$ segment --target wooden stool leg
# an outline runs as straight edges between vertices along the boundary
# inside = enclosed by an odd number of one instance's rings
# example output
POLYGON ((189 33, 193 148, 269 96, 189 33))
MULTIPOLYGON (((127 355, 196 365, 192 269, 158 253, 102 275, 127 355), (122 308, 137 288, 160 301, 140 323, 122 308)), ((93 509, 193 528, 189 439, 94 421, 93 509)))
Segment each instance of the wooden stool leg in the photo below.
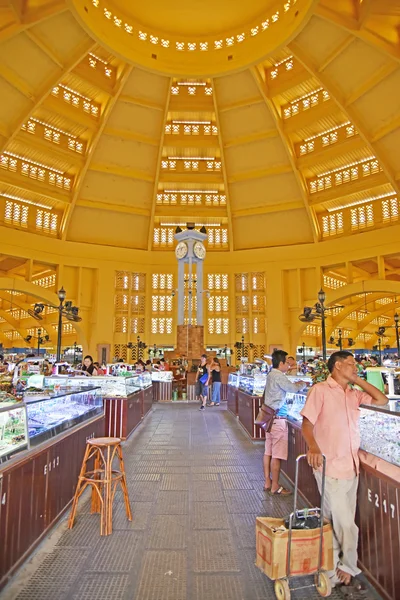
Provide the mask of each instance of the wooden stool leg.
POLYGON ((119 460, 119 465, 120 465, 119 469, 122 474, 120 481, 121 486, 123 493, 124 500, 126 512, 127 517, 129 521, 132 521, 132 514, 127 485, 126 476, 123 458, 122 449, 119 444, 117 448, 117 453, 119 460))
MULTIPOLYGON (((102 482, 101 484, 101 478, 100 474, 94 474, 93 479, 99 483, 92 483, 91 510, 91 514, 96 513, 101 513, 101 502, 100 498, 102 482)), ((94 471, 99 470, 101 466, 100 456, 100 452, 98 448, 96 448, 94 459, 94 471)))
POLYGON ((102 523, 102 527, 103 531, 102 535, 110 535, 112 531, 112 469, 111 448, 107 446, 104 469, 105 470, 104 477, 104 493, 103 500, 102 523))
POLYGON ((76 489, 73 501, 72 506, 70 517, 68 523, 68 528, 72 529, 74 522, 77 508, 78 500, 80 496, 80 490, 82 482, 82 479, 86 471, 86 465, 89 455, 90 451, 90 447, 87 445, 85 450, 85 454, 83 459, 76 489))

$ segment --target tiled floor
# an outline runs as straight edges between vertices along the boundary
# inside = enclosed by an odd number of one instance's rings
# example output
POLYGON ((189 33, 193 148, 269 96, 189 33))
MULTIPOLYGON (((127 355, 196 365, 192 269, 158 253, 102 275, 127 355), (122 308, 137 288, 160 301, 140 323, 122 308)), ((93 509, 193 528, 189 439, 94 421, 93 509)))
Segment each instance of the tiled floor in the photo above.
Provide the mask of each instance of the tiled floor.
MULTIPOLYGON (((98 516, 89 514, 88 499, 82 501, 75 526, 72 531, 67 530, 65 518, 0 596, 9 600, 263 600, 275 598, 273 584, 255 566, 255 519, 257 515, 285 516, 290 512, 292 499, 273 498, 263 493, 262 453, 264 447, 250 442, 231 415, 222 407, 199 412, 197 404, 167 405, 159 404, 124 446, 124 452, 133 517, 133 522, 127 522, 120 493, 116 497, 114 505, 113 535, 100 538, 98 516)), ((313 587, 291 592, 294 600, 319 598, 313 587)), ((293 580, 293 585, 305 586, 312 581, 308 579, 293 580)), ((343 596, 335 590, 331 596, 334 600, 343 596)))

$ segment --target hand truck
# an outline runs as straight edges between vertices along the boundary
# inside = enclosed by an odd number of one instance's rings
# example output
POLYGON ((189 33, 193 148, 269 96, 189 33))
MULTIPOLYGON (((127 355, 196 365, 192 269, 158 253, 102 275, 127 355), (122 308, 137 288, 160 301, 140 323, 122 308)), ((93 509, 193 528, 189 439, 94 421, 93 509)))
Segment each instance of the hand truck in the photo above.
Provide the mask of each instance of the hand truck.
MULTIPOLYGON (((327 597, 331 595, 332 589, 331 581, 326 572, 321 569, 322 560, 323 542, 324 513, 323 510, 324 506, 325 484, 326 458, 323 454, 322 486, 321 489, 321 503, 320 508, 297 510, 298 485, 299 463, 301 459, 306 458, 306 454, 302 454, 297 457, 296 462, 295 482, 294 493, 294 506, 293 511, 289 517, 289 530, 287 555, 286 574, 285 578, 275 580, 274 589, 277 600, 290 600, 291 591, 315 587, 320 596, 327 597), (291 569, 290 571, 292 535, 292 524, 296 516, 304 516, 307 510, 308 516, 318 516, 320 519, 320 535, 318 559, 318 565, 317 570, 314 575, 314 583, 296 588, 290 588, 291 569)), ((296 577, 304 577, 310 575, 308 574, 296 574, 296 577)))

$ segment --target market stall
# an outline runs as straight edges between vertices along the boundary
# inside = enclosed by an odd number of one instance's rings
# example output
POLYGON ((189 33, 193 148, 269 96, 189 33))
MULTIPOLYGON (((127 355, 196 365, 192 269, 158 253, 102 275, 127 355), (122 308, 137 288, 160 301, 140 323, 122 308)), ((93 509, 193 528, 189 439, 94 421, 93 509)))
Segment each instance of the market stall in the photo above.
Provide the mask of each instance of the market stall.
MULTIPOLYGON (((378 590, 384 597, 395 600, 400 588, 400 572, 398 568, 400 553, 400 416, 400 397, 390 396, 389 404, 385 407, 362 406, 360 410, 360 429, 361 439, 360 462, 360 480, 358 495, 357 523, 360 529, 359 556, 360 565, 378 590)), ((307 451, 301 432, 301 419, 300 412, 306 400, 305 394, 287 394, 289 409, 288 429, 289 433, 289 453, 288 460, 282 467, 287 477, 294 482, 296 456, 307 451)), ((304 461, 300 466, 299 485, 300 491, 305 499, 312 505, 319 505, 319 495, 312 471, 304 461)))
POLYGON ((153 371, 151 375, 153 387, 153 402, 167 402, 172 401, 173 381, 173 371, 153 371))
POLYGON ((98 388, 92 387, 81 390, 48 392, 45 397, 38 398, 32 397, 25 403, 4 392, 0 394, 0 572, 0 588, 4 585, 13 572, 38 543, 67 507, 73 496, 87 439, 104 435, 104 416, 103 403, 98 388))

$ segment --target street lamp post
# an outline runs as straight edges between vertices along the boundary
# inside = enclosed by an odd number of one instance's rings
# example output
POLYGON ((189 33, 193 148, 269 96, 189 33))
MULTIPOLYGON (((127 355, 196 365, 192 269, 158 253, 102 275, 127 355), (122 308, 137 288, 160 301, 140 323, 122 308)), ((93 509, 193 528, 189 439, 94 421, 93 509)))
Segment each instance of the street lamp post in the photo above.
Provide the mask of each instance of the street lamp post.
POLYGON ((60 362, 61 358, 62 331, 62 319, 63 313, 64 303, 66 296, 66 292, 63 287, 57 293, 59 300, 58 313, 59 311, 58 320, 57 343, 57 347, 56 362, 60 362))
POLYGON ((395 328, 396 335, 397 355, 398 359, 400 359, 400 348, 399 329, 399 322, 400 318, 398 313, 396 312, 394 316, 395 328))
POLYGON ((38 327, 37 332, 37 336, 33 335, 29 335, 25 338, 23 339, 29 343, 30 343, 32 339, 37 339, 37 349, 38 357, 40 357, 40 346, 49 341, 49 335, 42 336, 42 329, 38 327))
POLYGON ((325 314, 325 307, 324 303, 326 298, 326 295, 322 288, 318 293, 318 297, 319 303, 316 308, 321 317, 321 324, 322 342, 323 360, 326 361, 327 355, 326 333, 325 314))
POLYGON ((82 320, 78 315, 79 311, 78 307, 72 305, 72 301, 65 302, 66 292, 63 287, 57 292, 57 294, 59 301, 59 305, 55 307, 53 304, 35 303, 33 310, 28 311, 30 315, 37 320, 42 320, 43 318, 41 314, 43 311, 45 306, 52 308, 56 308, 58 311, 58 320, 57 343, 56 361, 60 363, 61 357, 62 329, 62 317, 65 316, 69 321, 78 322, 82 320))
POLYGON ((38 357, 40 357, 40 347, 42 340, 41 335, 42 331, 39 327, 37 331, 38 335, 37 341, 38 343, 37 349, 38 353, 38 357))

